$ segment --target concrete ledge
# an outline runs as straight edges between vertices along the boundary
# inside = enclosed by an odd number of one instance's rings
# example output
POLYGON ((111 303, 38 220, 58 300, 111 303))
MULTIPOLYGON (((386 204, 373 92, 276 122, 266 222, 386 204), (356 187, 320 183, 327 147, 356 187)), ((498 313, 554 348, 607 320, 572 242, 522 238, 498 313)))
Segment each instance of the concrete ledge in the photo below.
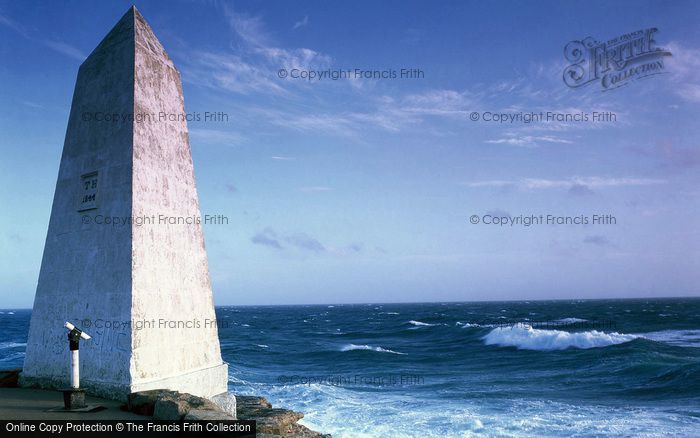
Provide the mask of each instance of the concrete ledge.
MULTIPOLYGON (((227 391, 228 366, 225 362, 218 365, 162 379, 132 383, 130 386, 114 382, 98 382, 87 379, 81 379, 81 386, 90 395, 126 402, 130 393, 164 388, 208 398, 227 391)), ((19 386, 28 388, 45 389, 59 389, 69 386, 69 380, 65 377, 39 376, 29 376, 22 372, 19 377, 19 386)))
POLYGON ((221 393, 227 392, 228 372, 228 364, 223 363, 218 365, 207 368, 162 379, 139 382, 132 382, 130 389, 127 393, 132 393, 165 388, 184 393, 187 393, 202 397, 208 398, 221 393))
MULTIPOLYGON (((81 385, 88 395, 125 402, 131 389, 126 385, 116 383, 106 382, 85 381, 81 379, 81 385)), ((19 386, 26 388, 58 390, 69 386, 70 382, 67 378, 51 377, 27 376, 23 371, 19 377, 19 386)))
POLYGON ((50 409, 58 407, 63 408, 63 401, 62 394, 57 391, 23 388, 0 388, 0 419, 5 420, 135 420, 141 420, 149 418, 122 410, 120 401, 118 401, 87 396, 85 401, 89 405, 98 405, 107 408, 98 412, 67 412, 62 409, 57 411, 49 412, 50 409))

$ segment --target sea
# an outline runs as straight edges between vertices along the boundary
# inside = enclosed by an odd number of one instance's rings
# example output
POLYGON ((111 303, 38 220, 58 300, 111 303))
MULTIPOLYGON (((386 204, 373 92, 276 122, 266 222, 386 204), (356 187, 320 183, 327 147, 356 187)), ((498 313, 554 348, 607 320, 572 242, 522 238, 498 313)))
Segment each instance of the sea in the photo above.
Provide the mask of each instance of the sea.
MULTIPOLYGON (((673 299, 593 300, 270 306, 229 306, 216 308, 223 357, 229 364, 229 388, 236 393, 266 396, 273 405, 304 412, 303 425, 336 437, 453 436, 498 437, 545 436, 610 437, 700 437, 700 298, 673 299)), ((0 314, 0 369, 22 367, 31 310, 2 310, 0 314)))

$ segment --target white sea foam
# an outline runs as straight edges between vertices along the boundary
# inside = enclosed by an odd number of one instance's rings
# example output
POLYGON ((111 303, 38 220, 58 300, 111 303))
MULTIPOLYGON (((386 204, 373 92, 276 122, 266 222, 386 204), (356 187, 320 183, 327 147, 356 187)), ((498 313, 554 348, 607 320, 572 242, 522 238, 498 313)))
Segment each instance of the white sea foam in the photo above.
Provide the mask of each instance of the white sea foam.
POLYGON ((7 356, 0 358, 0 363, 3 362, 8 362, 21 358, 25 356, 25 352, 16 352, 7 356))
POLYGON ((345 351, 362 350, 367 350, 379 352, 397 354, 401 355, 405 355, 407 353, 403 353, 387 349, 380 347, 368 345, 347 344, 341 347, 340 351, 347 352, 345 351))
POLYGON ((446 436, 450 437, 487 436, 517 437, 522 436, 597 436, 607 438, 626 436, 655 437, 662 431, 668 436, 697 436, 697 419, 689 415, 670 415, 667 410, 632 406, 601 406, 597 404, 566 403, 547 400, 500 399, 496 400, 468 400, 458 403, 448 402, 439 397, 408 396, 390 391, 373 392, 373 401, 368 404, 366 392, 352 390, 346 387, 314 383, 306 385, 265 385, 250 383, 246 385, 238 385, 243 391, 264 396, 274 405, 305 412, 304 417, 299 423, 315 430, 341 437, 365 438, 378 437, 446 436))
POLYGON ((425 326, 426 327, 432 326, 436 326, 437 324, 424 323, 424 322, 412 320, 411 321, 407 322, 412 325, 421 327, 425 326))
POLYGON ((477 323, 461 322, 460 323, 459 321, 454 324, 463 328, 469 328, 482 327, 481 325, 477 323))
POLYGON ((569 348, 585 349, 608 346, 628 342, 640 337, 639 335, 621 334, 616 332, 608 333, 598 331, 572 332, 557 330, 536 329, 530 326, 522 324, 518 324, 510 327, 499 327, 494 329, 482 338, 486 345, 494 345, 512 347, 520 349, 548 351, 549 350, 563 350, 569 348))
POLYGON ((588 320, 574 317, 568 317, 566 318, 562 318, 555 321, 554 322, 554 323, 563 325, 570 324, 585 322, 589 321, 588 320))
POLYGON ((257 346, 261 348, 269 348, 268 345, 262 344, 254 344, 257 346))
POLYGON ((8 349, 20 347, 26 347, 27 343, 7 342, 1 342, 0 345, 0 349, 8 349))
POLYGON ((652 332, 639 334, 638 336, 651 340, 665 343, 677 346, 686 347, 700 347, 700 330, 666 330, 662 331, 652 332))

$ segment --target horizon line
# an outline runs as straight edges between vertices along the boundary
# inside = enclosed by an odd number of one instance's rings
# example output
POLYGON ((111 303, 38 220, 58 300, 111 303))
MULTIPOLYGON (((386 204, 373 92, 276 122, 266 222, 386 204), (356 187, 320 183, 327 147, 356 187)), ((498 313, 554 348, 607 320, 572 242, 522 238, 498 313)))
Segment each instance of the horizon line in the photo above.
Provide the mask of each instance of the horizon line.
MULTIPOLYGON (((518 303, 525 302, 580 301, 611 301, 640 300, 647 300, 700 299, 700 295, 696 296, 676 296, 664 297, 660 296, 648 297, 621 297, 599 298, 563 298, 541 299, 516 299, 494 300, 447 301, 416 301, 394 302, 376 302, 318 303, 275 304, 228 304, 216 305, 213 307, 276 307, 309 306, 339 306, 362 305, 395 305, 418 304, 452 304, 475 303, 518 303)), ((0 310, 7 310, 11 311, 20 310, 33 310, 33 308, 0 308, 0 310)))

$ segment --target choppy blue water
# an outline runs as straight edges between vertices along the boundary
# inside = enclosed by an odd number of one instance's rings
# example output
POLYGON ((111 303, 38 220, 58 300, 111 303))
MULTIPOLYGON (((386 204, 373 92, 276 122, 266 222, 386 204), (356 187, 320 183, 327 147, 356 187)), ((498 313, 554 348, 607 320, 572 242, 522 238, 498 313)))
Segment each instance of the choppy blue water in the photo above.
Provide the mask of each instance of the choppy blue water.
MULTIPOLYGON (((230 365, 230 388, 237 393, 264 395, 275 405, 305 412, 303 423, 313 429, 344 436, 700 436, 700 299, 574 301, 286 306, 217 308, 223 357, 230 365)), ((21 367, 29 322, 30 310, 0 312, 0 327, 4 334, 0 349, 0 368, 21 367)))

